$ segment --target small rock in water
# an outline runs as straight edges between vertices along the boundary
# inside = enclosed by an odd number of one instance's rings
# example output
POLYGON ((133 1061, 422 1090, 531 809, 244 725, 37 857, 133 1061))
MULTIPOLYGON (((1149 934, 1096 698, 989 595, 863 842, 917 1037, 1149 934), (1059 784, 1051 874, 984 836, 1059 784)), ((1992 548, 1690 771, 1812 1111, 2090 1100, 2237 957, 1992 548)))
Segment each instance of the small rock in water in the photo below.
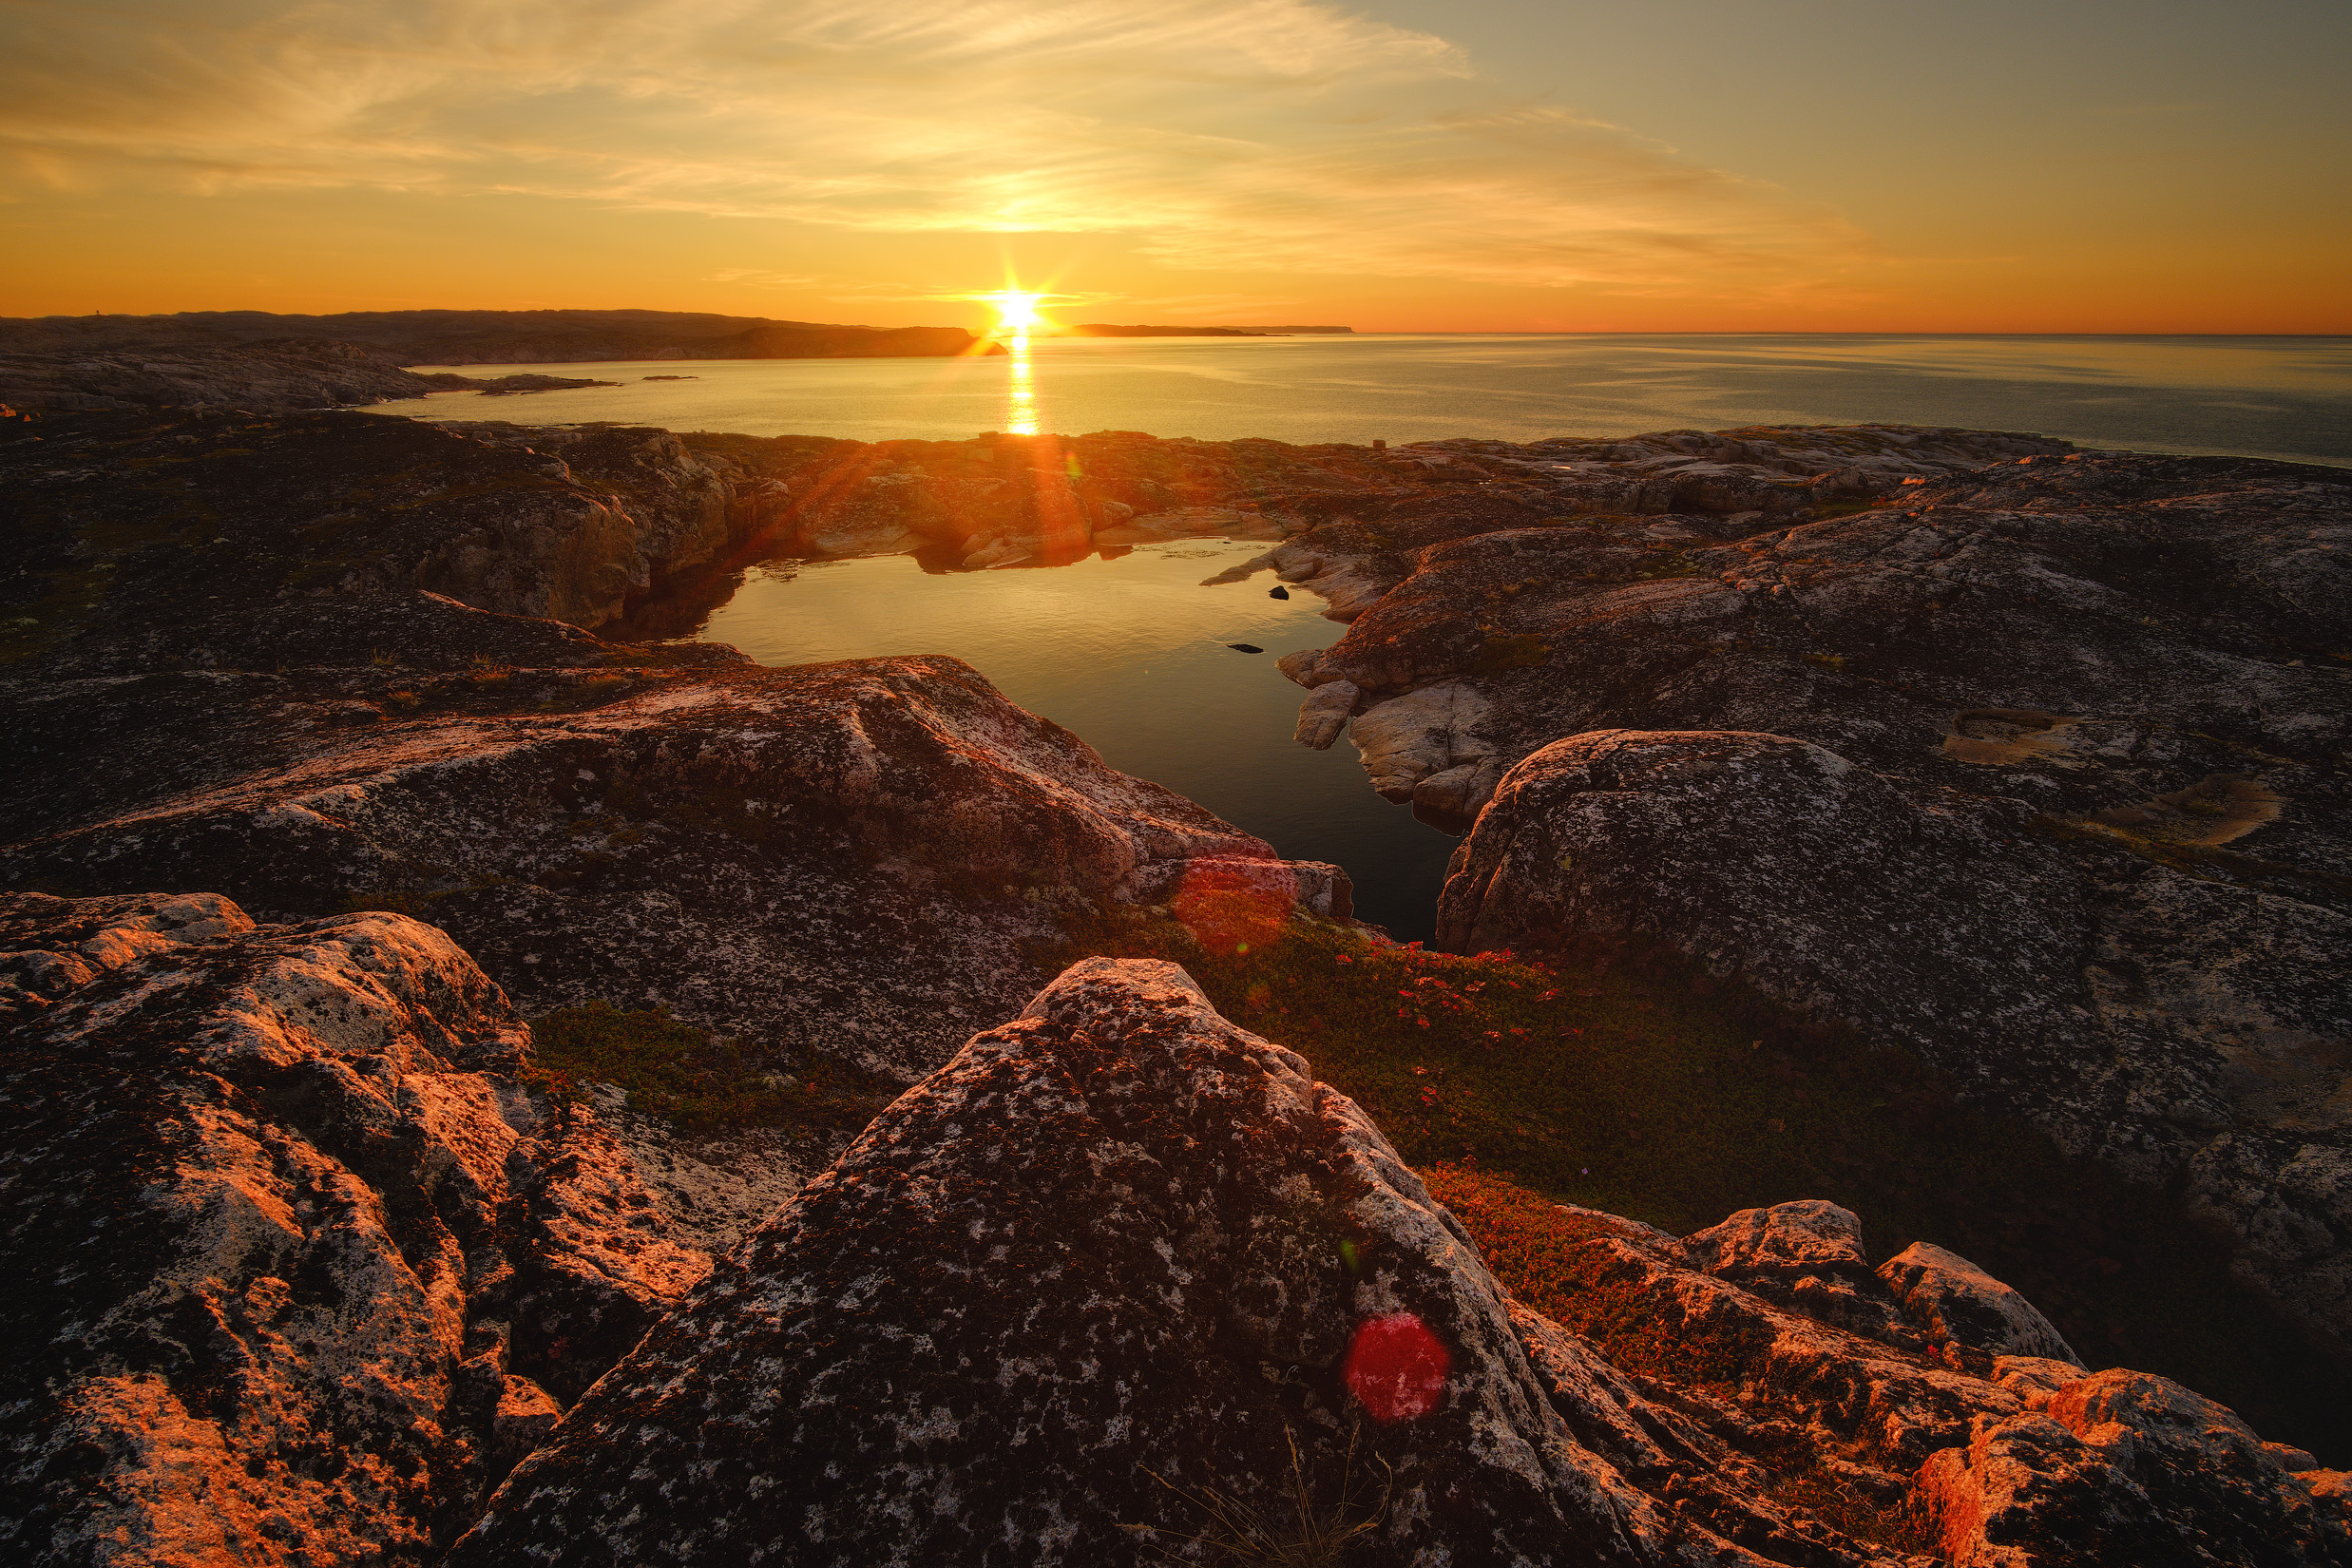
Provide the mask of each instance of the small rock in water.
POLYGON ((1249 654, 1257 654, 1265 651, 1259 646, 1237 642, 1227 644, 1228 648, 1249 654))
POLYGON ((1287 587, 1278 585, 1269 590, 1269 598, 1287 601, 1291 596, 1287 587))

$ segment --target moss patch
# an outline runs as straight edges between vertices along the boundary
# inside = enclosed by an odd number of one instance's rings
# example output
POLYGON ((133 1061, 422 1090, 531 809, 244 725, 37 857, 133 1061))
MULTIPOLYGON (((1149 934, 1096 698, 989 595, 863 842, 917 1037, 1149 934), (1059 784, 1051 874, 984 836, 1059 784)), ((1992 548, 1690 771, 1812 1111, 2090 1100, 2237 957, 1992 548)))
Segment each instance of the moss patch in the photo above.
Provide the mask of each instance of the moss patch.
POLYGON ((756 1060, 738 1040, 718 1038, 706 1028, 676 1019, 663 1008, 625 1012, 602 1000, 549 1013, 532 1022, 534 1047, 530 1081, 562 1099, 579 1099, 589 1082, 612 1083, 625 1091, 632 1110, 666 1120, 684 1132, 714 1133, 761 1126, 853 1132, 869 1122, 881 1104, 870 1084, 837 1064, 820 1064, 793 1075, 779 1073, 756 1060))

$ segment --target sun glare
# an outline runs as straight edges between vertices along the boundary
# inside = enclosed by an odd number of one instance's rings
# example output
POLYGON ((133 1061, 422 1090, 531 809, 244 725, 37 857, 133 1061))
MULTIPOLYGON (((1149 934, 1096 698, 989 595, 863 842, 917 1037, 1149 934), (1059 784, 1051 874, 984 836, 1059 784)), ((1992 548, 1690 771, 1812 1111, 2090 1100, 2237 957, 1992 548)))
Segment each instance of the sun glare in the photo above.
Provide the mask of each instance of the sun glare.
POLYGON ((1042 297, 1040 294, 1008 290, 979 296, 997 310, 999 316, 997 331, 1002 334, 1024 335, 1042 324, 1037 306, 1042 297))

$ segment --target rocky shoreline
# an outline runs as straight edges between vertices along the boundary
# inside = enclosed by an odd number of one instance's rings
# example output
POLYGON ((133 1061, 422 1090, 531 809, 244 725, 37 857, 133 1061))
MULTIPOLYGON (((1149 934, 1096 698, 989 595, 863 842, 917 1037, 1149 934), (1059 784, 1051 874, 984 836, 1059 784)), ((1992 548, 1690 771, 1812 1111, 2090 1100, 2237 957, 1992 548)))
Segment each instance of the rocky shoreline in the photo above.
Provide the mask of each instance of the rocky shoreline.
POLYGON ((2039 1563, 2352 1561, 2342 1475, 2166 1377, 2091 1368, 2035 1306, 1929 1235, 1875 1263, 1854 1214, 1799 1194, 1684 1236, 1550 1200, 1469 1166, 1409 1170, 1363 1107, 1316 1080, 1309 1033, 1280 1043, 1227 1021, 1174 965, 1069 955, 1104 933, 1176 927, 1204 954, 1314 930, 1341 956, 1375 953, 1338 868, 1291 861, 932 657, 764 671, 724 648, 623 641, 712 602, 759 555, 909 552, 976 570, 1185 536, 1264 537, 1264 568, 1326 599, 1345 636, 1289 658, 1310 745, 1350 732, 1382 793, 1468 831, 1441 912, 1452 946, 1587 955, 1656 941, 1802 1013, 1936 1063, 1968 1094, 2172 1196, 2335 1366, 2344 1332, 2342 769, 2347 488, 2329 469, 2076 452, 2035 437, 1876 427, 1372 450, 1100 436, 887 444, 413 423, 343 412, 89 411, 0 427, 0 468, 26 519, 6 602, 0 872, 9 1138, 0 1191, 16 1272, 10 1379, 10 1553, 34 1562, 653 1561, 1209 1561, 1236 1513, 1316 1519, 1367 1562, 2039 1563), (773 1096, 836 1067, 897 1099, 862 1133, 681 1138, 612 1090, 568 1084, 521 1020, 603 1002, 660 1008, 735 1042, 773 1096))

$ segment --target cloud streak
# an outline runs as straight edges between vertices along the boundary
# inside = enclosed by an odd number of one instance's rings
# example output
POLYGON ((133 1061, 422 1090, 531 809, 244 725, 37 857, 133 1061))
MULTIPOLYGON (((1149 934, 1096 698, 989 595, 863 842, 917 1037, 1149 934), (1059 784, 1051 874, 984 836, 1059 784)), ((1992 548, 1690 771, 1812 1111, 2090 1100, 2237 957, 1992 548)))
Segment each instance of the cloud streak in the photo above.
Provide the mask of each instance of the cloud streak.
POLYGON ((652 210, 766 218, 867 232, 1109 232, 1165 263, 1191 268, 1602 287, 1616 293, 1769 294, 1863 258, 1868 241, 1832 215, 1554 105, 1505 102, 1446 41, 1303 0, 1084 0, 1046 6, 912 0, 887 9, 794 0, 293 0, 29 5, 18 2, 19 35, 0 70, 0 141, 19 200, 61 187, 328 188, 520 193, 652 210))

